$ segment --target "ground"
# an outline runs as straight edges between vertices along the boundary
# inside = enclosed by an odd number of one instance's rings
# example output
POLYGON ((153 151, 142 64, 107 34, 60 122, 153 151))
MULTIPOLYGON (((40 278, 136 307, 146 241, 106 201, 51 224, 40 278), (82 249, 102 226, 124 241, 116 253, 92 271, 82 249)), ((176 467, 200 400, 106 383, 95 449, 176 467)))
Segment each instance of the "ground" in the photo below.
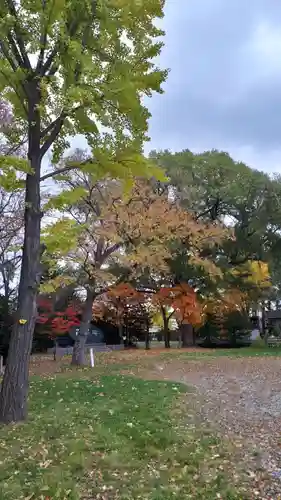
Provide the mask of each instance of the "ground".
POLYGON ((281 458, 280 454, 281 406, 281 352, 272 350, 265 352, 248 349, 227 351, 183 350, 174 349, 169 352, 162 350, 101 353, 97 354, 95 369, 70 369, 69 360, 55 362, 48 356, 33 357, 31 366, 30 417, 26 424, 0 428, 0 500, 32 499, 109 500, 124 500, 145 499, 152 500, 191 499, 214 500, 281 499, 281 458))

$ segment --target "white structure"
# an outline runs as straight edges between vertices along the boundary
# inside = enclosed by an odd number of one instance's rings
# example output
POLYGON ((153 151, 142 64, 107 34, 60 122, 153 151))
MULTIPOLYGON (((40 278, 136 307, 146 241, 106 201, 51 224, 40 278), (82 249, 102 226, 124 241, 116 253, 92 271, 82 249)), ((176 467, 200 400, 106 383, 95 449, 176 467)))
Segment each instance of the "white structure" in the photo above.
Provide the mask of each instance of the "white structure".
POLYGON ((251 333, 251 341, 255 341, 256 339, 260 337, 260 331, 256 328, 257 329, 253 329, 251 333))

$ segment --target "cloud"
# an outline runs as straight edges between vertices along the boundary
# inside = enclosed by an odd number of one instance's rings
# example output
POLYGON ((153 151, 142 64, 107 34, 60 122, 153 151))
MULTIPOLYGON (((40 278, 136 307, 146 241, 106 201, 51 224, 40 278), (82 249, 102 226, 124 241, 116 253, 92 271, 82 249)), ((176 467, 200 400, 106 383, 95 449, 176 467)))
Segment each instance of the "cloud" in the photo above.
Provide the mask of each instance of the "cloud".
POLYGON ((256 0, 252 3, 240 0, 167 0, 166 15, 162 25, 166 31, 165 48, 160 58, 161 66, 170 68, 170 72, 163 96, 154 96, 149 104, 152 115, 150 131, 152 140, 151 147, 177 149, 187 148, 201 150, 212 148, 226 149, 241 159, 241 154, 246 151, 249 162, 257 161, 257 167, 273 170, 273 166, 268 165, 268 158, 274 158, 274 165, 279 168, 281 164, 281 2, 277 0, 256 0))

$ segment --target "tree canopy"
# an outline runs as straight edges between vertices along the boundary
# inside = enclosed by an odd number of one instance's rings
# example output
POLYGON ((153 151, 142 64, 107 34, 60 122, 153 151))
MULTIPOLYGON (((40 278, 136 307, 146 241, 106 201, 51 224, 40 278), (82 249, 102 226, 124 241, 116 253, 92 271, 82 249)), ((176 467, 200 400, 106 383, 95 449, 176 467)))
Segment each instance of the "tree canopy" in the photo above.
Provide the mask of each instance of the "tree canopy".
MULTIPOLYGON (((158 68, 154 59, 160 53, 163 43, 159 37, 164 34, 155 24, 155 19, 163 17, 163 0, 153 0, 145 2, 125 1, 87 1, 82 4, 76 1, 28 1, 0 0, 0 60, 1 128, 0 185, 9 191, 21 187, 24 191, 24 235, 18 303, 10 344, 8 359, 0 394, 0 419, 4 422, 24 420, 27 413, 28 367, 36 316, 37 298, 42 270, 40 260, 45 249, 41 242, 41 222, 46 209, 45 202, 41 199, 43 183, 73 169, 83 168, 97 177, 109 173, 113 177, 129 177, 139 171, 146 175, 147 160, 141 155, 143 144, 147 139, 149 113, 143 101, 146 96, 151 96, 154 91, 161 92, 161 85, 167 75, 167 71, 158 68), (69 145, 69 138, 81 133, 86 138, 90 152, 85 160, 61 166, 60 161, 69 145), (52 154, 52 165, 45 171, 42 167, 42 160, 50 150, 52 154), (22 157, 15 153, 22 145, 25 151, 22 157)), ((73 193, 66 193, 73 199, 73 193)), ((62 202, 66 199, 63 192, 62 202)))

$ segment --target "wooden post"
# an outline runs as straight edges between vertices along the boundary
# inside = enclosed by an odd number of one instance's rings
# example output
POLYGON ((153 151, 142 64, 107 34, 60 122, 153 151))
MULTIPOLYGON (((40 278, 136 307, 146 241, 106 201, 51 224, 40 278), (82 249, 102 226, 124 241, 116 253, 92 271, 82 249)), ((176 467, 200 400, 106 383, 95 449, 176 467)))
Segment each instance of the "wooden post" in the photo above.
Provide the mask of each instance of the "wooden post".
POLYGON ((3 361, 3 356, 0 356, 0 374, 1 376, 4 372, 3 361))

